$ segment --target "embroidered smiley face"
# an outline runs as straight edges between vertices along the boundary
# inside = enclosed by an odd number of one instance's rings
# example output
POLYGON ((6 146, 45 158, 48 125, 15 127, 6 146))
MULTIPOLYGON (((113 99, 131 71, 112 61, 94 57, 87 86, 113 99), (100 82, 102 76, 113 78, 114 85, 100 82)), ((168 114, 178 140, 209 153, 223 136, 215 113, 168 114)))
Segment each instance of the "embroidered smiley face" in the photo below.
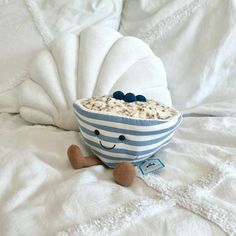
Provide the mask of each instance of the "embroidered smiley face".
MULTIPOLYGON (((116 144, 115 144, 111 147, 105 146, 100 139, 99 142, 102 148, 103 148, 107 150, 111 150, 115 148, 116 146, 116 144)), ((124 141, 125 140, 125 136, 123 135, 121 135, 117 138, 121 141, 124 141)), ((98 136, 100 135, 100 131, 96 129, 94 132, 95 135, 98 136)))

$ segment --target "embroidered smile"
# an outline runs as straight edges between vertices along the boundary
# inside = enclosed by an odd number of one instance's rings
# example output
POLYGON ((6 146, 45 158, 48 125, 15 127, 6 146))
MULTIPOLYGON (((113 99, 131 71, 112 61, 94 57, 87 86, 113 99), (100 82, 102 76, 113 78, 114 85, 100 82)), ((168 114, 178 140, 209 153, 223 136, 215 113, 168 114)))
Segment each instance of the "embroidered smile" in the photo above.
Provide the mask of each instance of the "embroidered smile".
POLYGON ((113 145, 113 147, 107 147, 103 145, 101 141, 99 141, 101 146, 105 149, 109 150, 114 149, 116 145, 113 145))

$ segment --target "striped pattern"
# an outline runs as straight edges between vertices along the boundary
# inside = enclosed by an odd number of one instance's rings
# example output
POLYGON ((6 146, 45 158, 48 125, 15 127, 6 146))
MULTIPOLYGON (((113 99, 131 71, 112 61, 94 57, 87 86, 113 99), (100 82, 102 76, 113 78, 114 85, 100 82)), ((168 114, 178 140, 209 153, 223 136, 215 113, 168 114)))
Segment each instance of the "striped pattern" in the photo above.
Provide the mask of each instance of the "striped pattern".
POLYGON ((73 106, 80 129, 86 143, 91 149, 95 155, 99 157, 107 166, 114 168, 116 164, 125 161, 133 163, 134 165, 138 165, 167 145, 170 141, 175 131, 180 124, 183 117, 179 113, 175 116, 168 120, 162 120, 140 119, 126 117, 110 114, 104 114, 100 112, 89 110, 81 105, 82 100, 78 100, 73 106), (119 140, 119 135, 125 135, 125 140, 123 141, 119 140), (99 130, 100 134, 95 136, 94 130, 99 130))

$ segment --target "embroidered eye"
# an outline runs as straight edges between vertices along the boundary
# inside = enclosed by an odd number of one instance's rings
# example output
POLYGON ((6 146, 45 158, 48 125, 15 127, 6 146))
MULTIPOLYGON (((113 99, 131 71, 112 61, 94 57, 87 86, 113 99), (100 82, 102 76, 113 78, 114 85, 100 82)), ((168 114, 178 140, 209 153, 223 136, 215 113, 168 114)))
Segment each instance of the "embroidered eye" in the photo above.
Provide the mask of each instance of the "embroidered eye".
POLYGON ((96 129, 94 132, 95 135, 99 135, 100 134, 99 130, 96 129))
POLYGON ((124 141, 125 140, 125 136, 124 135, 120 135, 119 138, 119 140, 124 141))

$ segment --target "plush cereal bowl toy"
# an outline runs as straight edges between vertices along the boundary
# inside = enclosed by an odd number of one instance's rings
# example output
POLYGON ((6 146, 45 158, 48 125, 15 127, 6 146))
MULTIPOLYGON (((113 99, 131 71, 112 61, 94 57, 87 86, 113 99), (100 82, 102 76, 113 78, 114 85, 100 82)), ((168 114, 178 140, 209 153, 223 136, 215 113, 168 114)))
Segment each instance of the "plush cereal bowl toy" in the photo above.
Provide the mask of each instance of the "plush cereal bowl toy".
POLYGON ((86 157, 83 156, 78 146, 72 144, 68 150, 68 156, 72 166, 76 169, 99 164, 104 164, 109 167, 114 169, 113 174, 115 181, 119 184, 125 186, 131 185, 135 176, 135 171, 134 166, 142 164, 147 159, 151 157, 162 148, 167 145, 170 141, 181 121, 182 117, 179 112, 172 108, 153 100, 147 100, 144 96, 140 95, 135 96, 132 92, 125 94, 121 91, 117 91, 112 95, 77 100, 74 104, 74 109, 80 130, 86 143, 91 149, 94 155, 86 157))

